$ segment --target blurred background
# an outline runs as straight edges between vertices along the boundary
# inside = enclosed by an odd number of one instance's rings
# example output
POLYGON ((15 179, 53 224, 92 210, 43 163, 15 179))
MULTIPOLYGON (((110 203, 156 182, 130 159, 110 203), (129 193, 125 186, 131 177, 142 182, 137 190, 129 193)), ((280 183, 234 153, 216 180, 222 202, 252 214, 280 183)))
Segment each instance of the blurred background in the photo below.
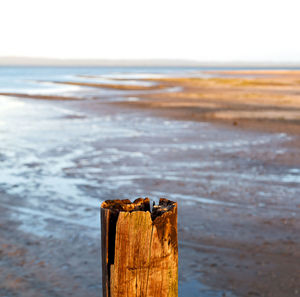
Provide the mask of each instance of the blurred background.
POLYGON ((300 241, 299 237, 300 219, 300 44, 297 33, 300 23, 298 16, 300 5, 297 1, 191 1, 108 1, 23 1, 13 0, 0 5, 0 211, 0 296, 50 296, 102 296, 100 232, 100 203, 108 199, 132 199, 144 196, 156 201, 162 196, 178 202, 179 266, 179 297, 267 296, 286 297, 300 295, 300 241))

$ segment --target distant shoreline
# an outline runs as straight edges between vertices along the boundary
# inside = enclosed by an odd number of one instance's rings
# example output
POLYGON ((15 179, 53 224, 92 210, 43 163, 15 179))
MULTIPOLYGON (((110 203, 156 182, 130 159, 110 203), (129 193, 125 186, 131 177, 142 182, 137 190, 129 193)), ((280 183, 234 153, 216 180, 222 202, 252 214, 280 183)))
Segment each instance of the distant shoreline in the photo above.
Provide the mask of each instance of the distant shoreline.
POLYGON ((286 69, 290 70, 295 69, 300 69, 300 62, 274 62, 270 61, 262 62, 219 62, 211 61, 205 62, 189 60, 163 59, 147 59, 143 60, 139 59, 132 59, 124 60, 118 59, 114 60, 96 59, 65 59, 43 58, 17 57, 0 57, 0 67, 20 67, 24 66, 33 67, 47 67, 51 66, 56 67, 175 67, 198 68, 214 68, 221 69, 219 68, 236 69, 286 69))

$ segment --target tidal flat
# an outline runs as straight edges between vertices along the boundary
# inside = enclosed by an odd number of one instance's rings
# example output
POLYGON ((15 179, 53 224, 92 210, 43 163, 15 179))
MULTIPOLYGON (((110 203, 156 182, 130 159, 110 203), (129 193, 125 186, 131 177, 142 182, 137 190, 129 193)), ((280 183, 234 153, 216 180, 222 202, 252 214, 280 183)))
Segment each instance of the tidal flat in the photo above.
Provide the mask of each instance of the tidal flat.
POLYGON ((92 297, 101 296, 100 205, 103 200, 147 197, 154 199, 165 197, 178 202, 179 268, 179 297, 200 296, 204 297, 253 296, 289 297, 300 295, 300 124, 300 71, 263 70, 153 69, 70 69, 53 68, 24 70, 16 68, 0 74, 4 76, 17 77, 11 88, 0 87, 0 295, 12 297, 59 296, 92 297))

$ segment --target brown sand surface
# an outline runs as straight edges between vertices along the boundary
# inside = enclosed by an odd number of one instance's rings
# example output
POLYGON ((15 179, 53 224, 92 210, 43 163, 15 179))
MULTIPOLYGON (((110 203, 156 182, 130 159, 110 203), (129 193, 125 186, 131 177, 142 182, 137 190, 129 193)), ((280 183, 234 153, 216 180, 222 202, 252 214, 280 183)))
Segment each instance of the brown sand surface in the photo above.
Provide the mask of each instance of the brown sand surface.
POLYGON ((44 95, 36 94, 38 95, 23 93, 17 93, 9 92, 11 93, 4 92, 0 92, 0 96, 16 97, 23 98, 35 99, 44 100, 78 100, 79 98, 67 96, 49 95, 44 95))
POLYGON ((274 78, 256 77, 257 72, 250 72, 255 78, 228 77, 200 78, 173 78, 159 79, 158 81, 181 87, 180 91, 161 94, 144 95, 140 101, 126 103, 134 106, 157 109, 161 110, 165 109, 172 112, 181 113, 184 118, 191 119, 195 118, 201 120, 230 122, 236 124, 240 121, 278 121, 283 125, 287 123, 298 123, 300 120, 300 74, 291 75, 284 72, 278 77, 276 71, 273 71, 274 78))
MULTIPOLYGON (((94 222, 99 221, 99 199, 116 198, 135 198, 146 193, 151 197, 163 196, 179 201, 179 276, 181 297, 199 296, 206 297, 246 296, 289 297, 300 295, 300 178, 299 87, 297 74, 280 73, 280 80, 275 72, 267 72, 268 78, 250 72, 255 78, 242 78, 235 72, 236 78, 173 78, 154 80, 168 86, 180 86, 181 91, 171 93, 139 94, 139 101, 127 102, 110 103, 109 99, 68 101, 26 100, 18 112, 18 120, 26 127, 35 127, 38 120, 27 116, 29 110, 38 107, 38 113, 43 119, 43 129, 38 134, 36 127, 28 145, 23 134, 18 134, 10 153, 16 151, 16 155, 0 154, 1 162, 8 165, 2 168, 2 173, 11 179, 21 176, 25 178, 25 186, 18 180, 1 185, 0 252, 0 296, 54 296, 99 296, 101 291, 100 234, 94 222), (54 176, 60 192, 46 191, 54 176), (73 145, 76 153, 66 154, 73 145), (95 207, 85 201, 95 199, 95 207), (58 110, 50 111, 58 107, 65 111, 60 115, 58 110), (51 167, 58 168, 62 168, 52 174, 51 167), (72 195, 65 197, 64 187, 72 195), (77 192, 77 187, 81 189, 82 197, 77 192), (98 139, 104 132, 107 137, 98 139), (96 128, 92 135, 87 133, 96 128), (49 159, 51 163, 42 163, 49 159)), ((8 126, 15 125, 12 118, 8 126)), ((32 99, 52 99, 40 97, 32 99)))
POLYGON ((163 83, 156 85, 147 86, 139 85, 129 85, 115 84, 95 83, 83 82, 79 82, 67 81, 61 82, 55 81, 57 82, 52 82, 58 84, 70 85, 81 86, 97 88, 109 89, 126 90, 134 90, 138 91, 143 90, 141 91, 150 90, 154 90, 166 88, 165 87, 163 83))
POLYGON ((208 71, 205 73, 211 74, 215 74, 219 76, 223 76, 240 77, 244 76, 249 77, 255 78, 256 77, 260 77, 273 78, 273 77, 286 79, 287 78, 298 78, 299 80, 300 75, 300 71, 298 70, 285 69, 279 70, 273 70, 271 69, 267 70, 261 69, 263 70, 227 70, 217 71, 219 70, 213 71, 208 71))

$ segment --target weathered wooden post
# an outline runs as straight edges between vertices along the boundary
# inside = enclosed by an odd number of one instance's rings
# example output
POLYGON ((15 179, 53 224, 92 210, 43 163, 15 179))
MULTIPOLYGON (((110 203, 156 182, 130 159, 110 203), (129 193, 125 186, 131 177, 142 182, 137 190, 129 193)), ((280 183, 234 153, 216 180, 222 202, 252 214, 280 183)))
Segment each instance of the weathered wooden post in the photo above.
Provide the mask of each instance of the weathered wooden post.
POLYGON ((153 206, 152 211, 150 209, 150 199, 138 198, 132 204, 130 200, 108 200, 102 203, 101 208, 102 269, 103 289, 103 297, 178 297, 178 251, 177 228, 177 203, 161 198, 158 206, 153 206))

